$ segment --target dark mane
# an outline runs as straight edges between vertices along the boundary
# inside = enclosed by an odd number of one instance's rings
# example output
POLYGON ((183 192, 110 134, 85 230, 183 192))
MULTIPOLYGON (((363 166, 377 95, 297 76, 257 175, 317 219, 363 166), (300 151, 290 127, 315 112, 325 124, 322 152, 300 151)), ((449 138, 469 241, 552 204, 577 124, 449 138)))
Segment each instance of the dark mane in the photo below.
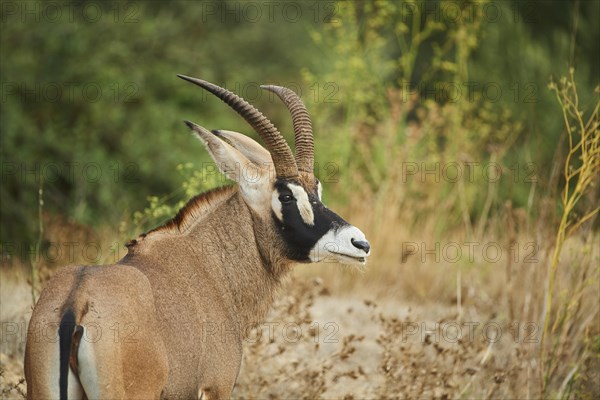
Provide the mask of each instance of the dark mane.
POLYGON ((234 185, 229 186, 225 186, 213 189, 195 196, 188 201, 185 206, 180 209, 175 216, 164 224, 155 228, 143 235, 144 236, 154 232, 164 231, 173 232, 183 232, 190 228, 192 224, 210 212, 213 208, 229 198, 238 191, 238 187, 234 185))

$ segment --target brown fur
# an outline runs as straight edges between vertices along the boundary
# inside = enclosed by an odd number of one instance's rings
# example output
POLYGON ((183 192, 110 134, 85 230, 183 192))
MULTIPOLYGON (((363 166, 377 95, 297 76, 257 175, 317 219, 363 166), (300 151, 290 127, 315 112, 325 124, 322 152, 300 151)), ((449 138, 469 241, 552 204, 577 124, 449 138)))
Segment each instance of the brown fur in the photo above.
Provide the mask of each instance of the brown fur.
POLYGON ((317 185, 316 182, 315 177, 313 174, 302 172, 300 172, 298 177, 297 180, 300 185, 300 186, 304 187, 307 192, 310 193, 316 193, 317 189, 317 185))
MULTIPOLYGON (((264 220, 250 212, 236 186, 209 192, 192 200, 171 222, 139 238, 122 260, 111 266, 69 267, 56 274, 43 292, 32 316, 31 327, 58 323, 65 307, 73 307, 79 324, 92 336, 90 322, 100 329, 103 337, 91 345, 96 351, 96 366, 82 362, 81 346, 77 365, 82 374, 86 368, 98 370, 107 384, 101 390, 102 398, 196 398, 200 389, 210 398, 228 398, 236 380, 242 355, 242 340, 248 328, 262 320, 270 305, 279 282, 290 266, 278 249, 278 237, 269 218, 264 220), (121 330, 115 343, 115 326, 121 330), (123 366, 122 374, 117 373, 119 364, 123 366)), ((56 355, 54 343, 36 340, 32 330, 28 337, 25 371, 29 387, 28 398, 50 397, 43 384, 53 364, 47 361, 56 355)))
MULTIPOLYGON (((70 360, 69 397, 147 399, 153 398, 178 399, 197 398, 200 392, 207 399, 229 398, 236 380, 242 359, 242 340, 249 330, 263 319, 272 303, 276 289, 292 263, 286 256, 286 248, 273 220, 271 200, 275 181, 271 174, 273 167, 262 165, 273 160, 278 176, 292 179, 309 193, 317 193, 316 177, 308 171, 299 174, 288 145, 274 127, 264 132, 265 117, 254 109, 251 119, 247 112, 251 106, 239 99, 226 102, 243 115, 269 141, 272 157, 256 143, 235 133, 225 134, 226 142, 195 123, 185 122, 203 143, 223 173, 241 185, 217 189, 193 198, 170 222, 127 243, 128 254, 116 264, 105 266, 72 266, 58 272, 43 291, 32 315, 26 346, 25 369, 29 399, 56 398, 59 392, 57 371, 61 361, 70 360), (60 348, 69 353, 61 356, 57 342, 39 335, 40 331, 55 333, 62 322, 60 348), (246 180, 237 170, 257 172, 259 180, 246 180), (72 331, 65 321, 72 323, 74 313, 76 327, 72 331), (72 337, 65 341, 65 332, 72 332, 72 337)), ((230 101, 234 95, 204 81, 183 77, 230 101)))
MULTIPOLYGON (((233 186, 223 186, 198 195, 189 200, 187 204, 170 220, 162 226, 156 228, 149 232, 160 231, 175 231, 180 232, 188 230, 191 225, 201 221, 202 217, 207 214, 217 205, 228 198, 236 192, 237 188, 233 186)), ((144 233, 143 237, 147 236, 144 233)))

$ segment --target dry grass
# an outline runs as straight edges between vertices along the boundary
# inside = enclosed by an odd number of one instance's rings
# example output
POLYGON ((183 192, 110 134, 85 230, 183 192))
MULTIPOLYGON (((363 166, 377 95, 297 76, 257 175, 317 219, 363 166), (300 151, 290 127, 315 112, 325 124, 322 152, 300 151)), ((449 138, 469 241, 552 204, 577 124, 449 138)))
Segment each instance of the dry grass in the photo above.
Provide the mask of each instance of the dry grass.
MULTIPOLYGON (((423 218, 421 228, 404 227, 400 222, 404 216, 399 213, 396 221, 381 226, 370 214, 350 212, 351 220, 365 229, 373 241, 374 254, 365 271, 330 265, 300 266, 284 288, 260 335, 255 332, 245 344, 245 358, 233 397, 250 399, 279 398, 535 398, 541 397, 540 342, 543 321, 548 259, 551 249, 542 226, 526 231, 527 221, 519 221, 519 213, 507 207, 501 215, 495 216, 481 243, 497 243, 507 255, 511 247, 520 251, 518 257, 504 257, 494 262, 486 261, 480 252, 476 252, 472 262, 464 259, 454 262, 420 252, 404 254, 402 242, 424 243, 429 250, 437 243, 464 243, 466 239, 458 232, 444 240, 433 240, 434 234, 423 230, 435 224, 423 218), (535 252, 524 246, 529 243, 536 243, 535 252), (499 234, 502 225, 509 234, 499 234)), ((575 304, 552 338, 554 363, 548 365, 549 380, 546 398, 593 398, 600 390, 598 287, 599 248, 597 234, 590 232, 570 238, 565 244, 556 277, 555 300, 559 304, 575 304)), ((1 269, 2 284, 0 313, 3 327, 0 360, 0 383, 2 398, 23 398, 26 390, 22 370, 25 325, 30 315, 31 301, 28 273, 17 267, 1 269)), ((42 266, 46 277, 66 259, 42 266)))
MULTIPOLYGON (((504 265, 477 265, 468 269, 456 264, 431 263, 425 266, 415 259, 402 262, 401 253, 393 264, 392 249, 388 249, 385 264, 377 255, 364 273, 327 265, 301 267, 284 287, 274 308, 259 333, 255 330, 245 344, 244 362, 234 394, 235 398, 253 399, 316 398, 538 398, 540 321, 536 288, 525 281, 544 261, 543 254, 536 265, 513 264, 509 294, 504 265), (456 275, 462 267, 462 303, 459 311, 456 296, 456 275), (509 318, 509 295, 512 299, 514 319, 509 318)), ((7 336, 3 333, 0 382, 3 398, 23 398, 26 390, 22 377, 23 337, 17 335, 7 336)), ((25 276, 15 269, 2 271, 2 322, 26 323, 31 307, 29 290, 25 276)), ((598 358, 586 357, 573 385, 574 397, 591 398, 598 392, 598 358)), ((564 336, 560 357, 563 362, 553 372, 558 390, 585 346, 572 332, 564 336)), ((582 318, 571 323, 571 330, 588 329, 586 337, 591 338, 599 333, 592 330, 598 323, 595 300, 599 299, 597 289, 589 287, 581 307, 582 318)), ((598 260, 597 250, 576 239, 569 243, 563 263, 581 262, 579 255, 588 246, 588 261, 598 260)), ((560 276, 559 280, 566 281, 574 277, 560 276)))
MULTIPOLYGON (((551 254, 554 218, 551 206, 541 210, 547 216, 531 221, 523 210, 515 209, 508 203, 488 217, 481 237, 469 238, 463 229, 448 230, 448 235, 440 235, 436 229, 438 214, 454 212, 449 201, 438 204, 437 213, 422 211, 431 204, 418 204, 405 196, 405 188, 399 185, 380 193, 360 193, 341 213, 365 231, 372 243, 373 254, 365 271, 330 265, 300 266, 283 290, 259 337, 255 331, 245 345, 245 358, 233 397, 246 399, 311 398, 541 398, 540 343, 547 289, 548 265, 551 254), (457 245, 465 251, 470 240, 479 243, 471 258, 466 255, 456 260, 442 249, 457 245), (481 250, 486 243, 501 248, 503 257, 490 261, 481 250), (361 205, 365 201, 378 205, 367 210, 361 205), (441 246, 439 252, 428 253, 437 243, 441 246), (406 243, 414 243, 425 247, 407 248, 406 243)), ((563 318, 551 336, 552 363, 547 364, 547 398, 594 398, 600 391, 600 335, 598 271, 599 259, 598 234, 589 229, 566 240, 556 273, 555 300, 558 304, 571 304, 567 318, 563 318)), ((27 268, 5 265, 0 272, 2 280, 0 315, 3 328, 0 359, 0 383, 2 398, 23 398, 26 391, 22 370, 25 325, 30 315, 31 299, 27 268)), ((41 277, 49 276, 60 265, 91 262, 78 251, 74 258, 40 259, 41 277)), ((64 223, 47 221, 46 233, 56 242, 64 243, 83 233, 78 229, 64 229, 64 223)), ((85 232, 86 240, 99 242, 105 256, 99 262, 112 261, 113 239, 105 233, 85 232)))
MULTIPOLYGON (((282 293, 265 324, 245 343, 245 357, 234 395, 235 399, 326 398, 595 398, 600 391, 599 236, 593 229, 593 217, 561 242, 561 253, 556 257, 555 239, 560 215, 556 207, 558 195, 552 189, 543 191, 533 184, 528 209, 513 207, 511 201, 501 198, 494 182, 487 182, 482 209, 474 213, 473 198, 482 186, 414 179, 407 181, 402 174, 403 161, 411 160, 417 145, 409 142, 405 147, 389 146, 389 154, 379 155, 390 165, 384 177, 353 176, 353 190, 347 205, 334 208, 367 233, 374 252, 365 271, 326 265, 299 266, 282 293), (546 319, 549 327, 544 345, 541 339, 546 319), (550 298, 553 306, 550 314, 547 305, 550 298)), ((0 357, 0 392, 3 398, 23 398, 26 389, 21 377, 25 327, 31 311, 31 296, 25 267, 3 265, 0 310, 2 326, 0 357)), ((72 257, 42 258, 39 263, 41 282, 59 266, 71 263, 112 262, 116 257, 113 237, 105 232, 94 232, 48 219, 44 237, 58 244, 78 240, 82 248, 87 241, 98 243, 103 255, 96 260, 87 259, 80 250, 72 257)), ((557 187, 560 174, 551 172, 543 178, 548 189, 557 187)), ((495 149, 488 160, 502 163, 503 149, 495 149)), ((373 128, 385 133, 382 140, 395 133, 390 125, 373 128)), ((597 192, 587 192, 587 204, 597 205, 597 192)), ((456 152, 453 159, 446 154, 445 162, 462 159, 456 152)), ((565 160, 556 159, 557 170, 561 170, 565 160)), ((599 184, 597 172, 591 175, 592 183, 599 184)), ((362 156, 365 160, 377 158, 367 152, 362 156)), ((598 136, 597 124, 592 134, 598 136)))

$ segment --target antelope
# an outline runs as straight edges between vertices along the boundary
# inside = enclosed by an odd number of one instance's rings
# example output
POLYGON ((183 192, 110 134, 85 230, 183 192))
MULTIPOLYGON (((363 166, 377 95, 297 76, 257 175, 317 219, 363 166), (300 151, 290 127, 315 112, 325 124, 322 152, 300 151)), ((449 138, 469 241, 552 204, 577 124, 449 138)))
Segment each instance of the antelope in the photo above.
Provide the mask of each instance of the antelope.
POLYGON ((237 184, 214 189, 194 197, 167 223, 139 236, 127 244, 127 254, 114 265, 64 267, 54 274, 42 292, 32 314, 28 331, 25 355, 25 372, 28 399, 149 399, 230 398, 242 361, 242 344, 249 327, 258 325, 269 310, 280 282, 296 263, 315 263, 326 260, 348 264, 365 264, 371 248, 362 231, 348 223, 321 202, 322 186, 314 174, 314 146, 311 119, 300 97, 288 88, 270 85, 260 87, 277 95, 291 112, 296 150, 296 157, 279 131, 260 111, 232 92, 201 79, 177 75, 217 96, 246 120, 265 142, 266 149, 249 137, 237 132, 221 130, 210 131, 189 121, 184 122, 204 145, 221 172, 237 184))

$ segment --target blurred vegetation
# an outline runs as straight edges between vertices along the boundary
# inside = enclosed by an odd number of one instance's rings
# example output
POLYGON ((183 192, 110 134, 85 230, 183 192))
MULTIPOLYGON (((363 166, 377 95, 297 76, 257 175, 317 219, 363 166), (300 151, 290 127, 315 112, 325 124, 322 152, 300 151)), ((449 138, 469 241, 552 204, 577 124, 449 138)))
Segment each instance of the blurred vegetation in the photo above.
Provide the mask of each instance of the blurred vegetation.
MULTIPOLYGON (((180 121, 187 117, 212 128, 227 128, 250 132, 245 123, 215 100, 176 79, 175 73, 184 73, 222 84, 254 101, 289 135, 289 118, 282 106, 259 91, 256 85, 273 81, 299 89, 315 118, 319 173, 330 178, 330 201, 343 204, 354 188, 356 169, 372 189, 380 190, 393 172, 388 166, 400 155, 411 157, 404 162, 501 161, 507 169, 528 167, 538 176, 551 169, 562 129, 547 83, 552 75, 564 73, 568 65, 575 65, 582 103, 590 103, 600 66, 595 48, 599 35, 593 16, 598 14, 598 2, 552 2, 548 8, 533 2, 306 2, 284 2, 269 5, 239 2, 76 2, 59 8, 39 2, 3 2, 1 31, 2 131, 2 240, 31 245, 37 236, 38 189, 44 188, 44 212, 61 215, 78 225, 114 225, 143 208, 149 195, 172 204, 189 196, 177 171, 179 163, 201 168, 209 160, 207 154, 187 134, 180 121), (402 149, 411 138, 418 142, 413 154, 402 154, 402 149), (412 125, 417 127, 413 137, 406 133, 412 125)), ((476 221, 486 210, 486 182, 479 181, 467 188, 460 219, 476 221)), ((531 185, 521 179, 503 180, 497 190, 520 207, 526 205, 531 185)), ((146 230, 158 221, 147 221, 146 230)))
POLYGON ((235 88, 252 90, 266 81, 298 80, 300 66, 305 67, 310 59, 311 42, 305 39, 307 27, 303 24, 257 23, 247 20, 237 23, 234 18, 220 18, 220 8, 236 5, 147 2, 76 2, 57 19, 44 17, 45 4, 41 2, 3 2, 1 39, 2 119, 2 240, 30 245, 37 234, 37 193, 40 186, 44 187, 44 208, 47 213, 60 213, 83 225, 115 224, 146 204, 146 196, 170 194, 182 184, 176 168, 179 163, 193 162, 197 165, 209 161, 208 155, 183 126, 182 119, 193 119, 213 128, 224 127, 248 131, 242 120, 212 99, 181 81, 175 75, 179 73, 197 76, 235 88), (295 46, 291 48, 273 33, 278 30, 295 46), (26 7, 39 13, 25 14, 26 7))
MULTIPOLYGON (((241 131, 257 138, 244 121, 217 99, 175 77, 177 73, 200 77, 228 88, 248 99, 273 120, 292 143, 291 120, 284 105, 257 87, 267 82, 288 86, 299 92, 310 110, 315 130, 317 174, 325 184, 324 201, 365 231, 374 248, 364 286, 423 304, 427 302, 456 306, 456 321, 467 311, 497 316, 508 330, 513 322, 544 325, 544 341, 530 345, 521 343, 514 356, 516 380, 505 397, 576 397, 593 392, 599 366, 597 216, 598 208, 598 103, 600 76, 598 1, 467 1, 237 2, 71 2, 66 4, 2 0, 0 9, 1 149, 2 174, 0 217, 3 266, 14 260, 32 263, 32 293, 50 274, 41 262, 60 264, 57 260, 27 259, 52 241, 86 240, 96 235, 114 251, 92 262, 114 261, 125 239, 156 226, 174 214, 194 194, 226 183, 199 142, 194 140, 180 121, 188 118, 207 127, 241 131), (432 245, 442 243, 493 242, 511 255, 501 267, 482 256, 428 264, 400 246, 406 242, 432 245), (540 388, 530 390, 531 375, 540 388)), ((347 274, 332 281, 351 289, 355 276, 347 274)), ((467 395, 472 379, 459 393, 467 395)))

